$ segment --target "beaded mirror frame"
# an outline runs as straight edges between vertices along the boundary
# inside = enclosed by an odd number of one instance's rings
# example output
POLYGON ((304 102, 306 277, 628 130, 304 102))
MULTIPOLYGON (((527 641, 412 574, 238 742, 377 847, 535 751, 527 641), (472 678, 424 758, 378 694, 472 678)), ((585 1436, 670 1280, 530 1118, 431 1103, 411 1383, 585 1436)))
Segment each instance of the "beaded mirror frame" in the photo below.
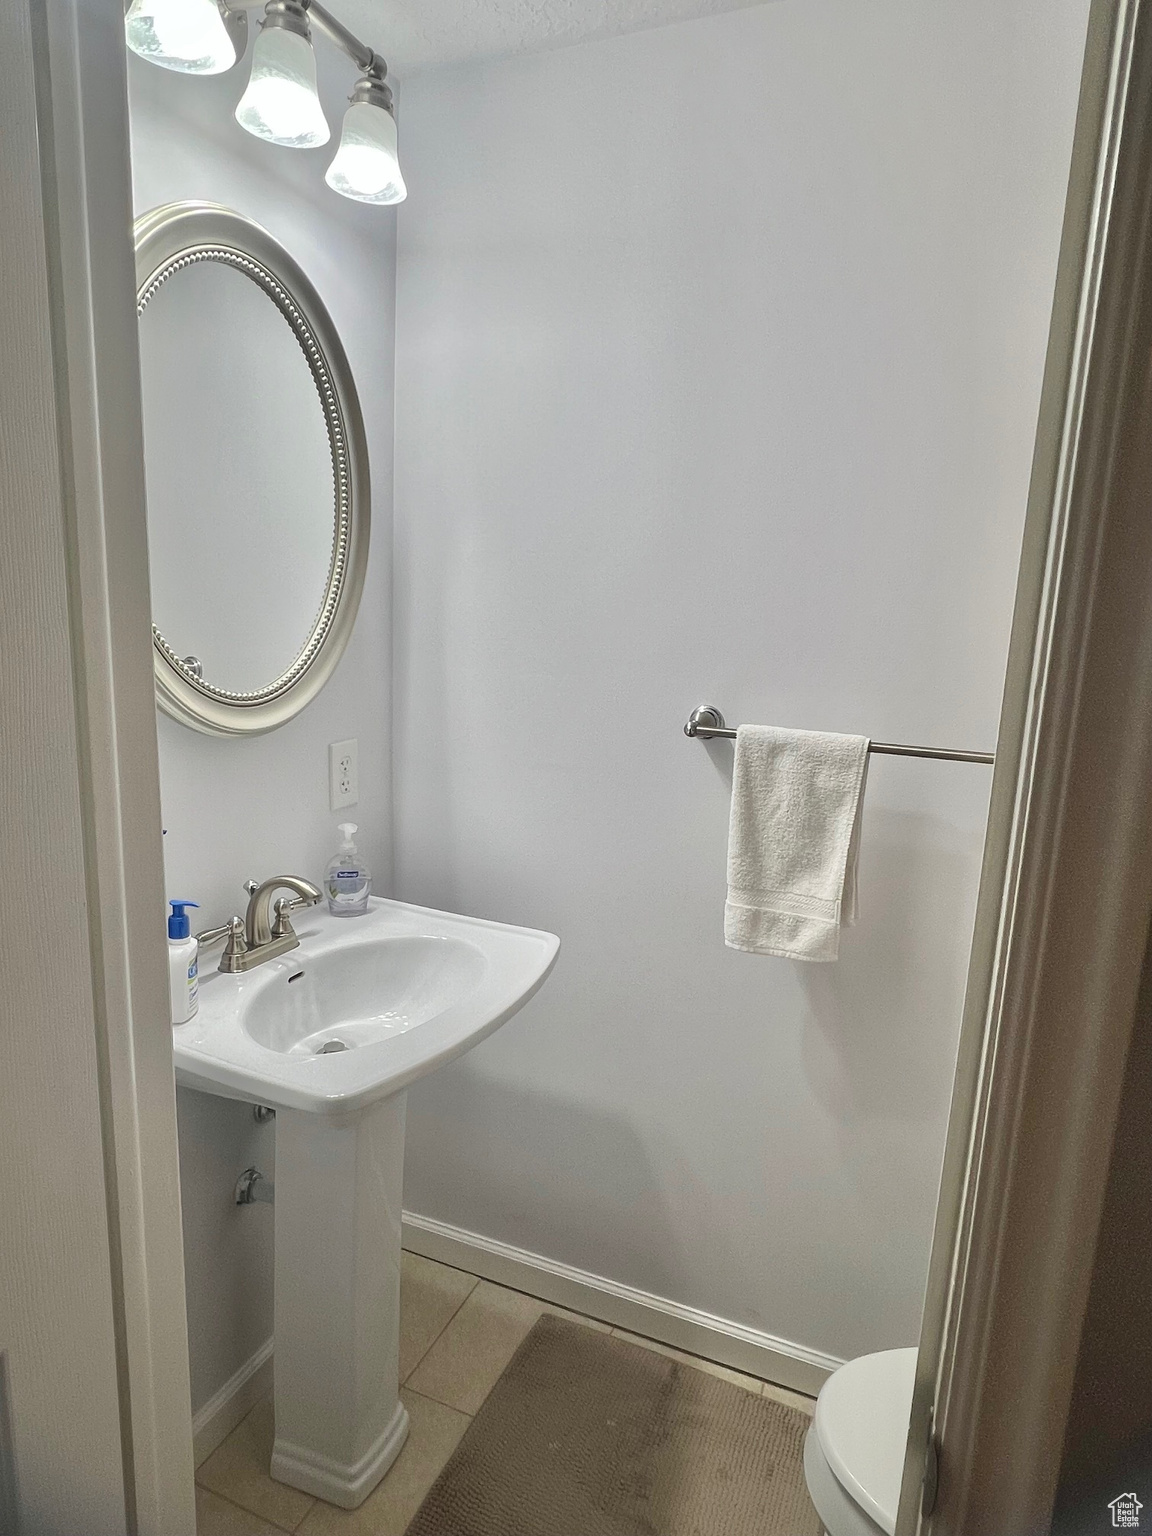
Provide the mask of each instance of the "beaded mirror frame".
POLYGON ((194 658, 181 658, 154 624, 153 630, 156 689, 159 707, 182 723, 207 734, 230 736, 265 732, 281 726, 303 709, 325 685, 348 643, 362 594, 370 535, 370 488, 367 444, 355 382, 337 330, 315 288, 293 256, 260 225, 231 209, 208 203, 182 202, 161 206, 142 215, 134 226, 138 318, 167 281, 200 262, 224 263, 254 282, 277 308, 292 331, 312 375, 327 434, 333 470, 333 535, 328 577, 321 602, 303 646, 288 668, 264 687, 248 692, 231 691, 198 674, 194 658))

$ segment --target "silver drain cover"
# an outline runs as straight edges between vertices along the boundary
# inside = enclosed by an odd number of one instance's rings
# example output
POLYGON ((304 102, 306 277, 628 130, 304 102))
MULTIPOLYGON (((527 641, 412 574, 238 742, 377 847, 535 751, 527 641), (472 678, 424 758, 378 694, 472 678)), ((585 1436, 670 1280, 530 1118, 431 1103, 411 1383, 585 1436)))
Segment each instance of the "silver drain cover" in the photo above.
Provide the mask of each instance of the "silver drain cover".
POLYGON ((330 1054, 344 1051, 348 1049, 346 1043, 338 1039, 333 1038, 325 1042, 319 1049, 318 1054, 330 1054))

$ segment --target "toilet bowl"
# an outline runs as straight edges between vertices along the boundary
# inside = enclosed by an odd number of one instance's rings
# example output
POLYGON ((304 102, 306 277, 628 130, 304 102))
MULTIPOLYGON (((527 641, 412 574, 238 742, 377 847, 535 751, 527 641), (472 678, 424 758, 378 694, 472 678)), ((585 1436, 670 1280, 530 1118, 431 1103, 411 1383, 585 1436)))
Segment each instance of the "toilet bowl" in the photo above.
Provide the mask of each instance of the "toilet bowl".
POLYGON ((917 1350, 913 1347, 875 1353, 849 1361, 833 1373, 819 1393, 813 1423, 805 1439, 804 1468, 809 1494, 828 1536, 892 1536, 896 1520, 911 1407, 917 1350))

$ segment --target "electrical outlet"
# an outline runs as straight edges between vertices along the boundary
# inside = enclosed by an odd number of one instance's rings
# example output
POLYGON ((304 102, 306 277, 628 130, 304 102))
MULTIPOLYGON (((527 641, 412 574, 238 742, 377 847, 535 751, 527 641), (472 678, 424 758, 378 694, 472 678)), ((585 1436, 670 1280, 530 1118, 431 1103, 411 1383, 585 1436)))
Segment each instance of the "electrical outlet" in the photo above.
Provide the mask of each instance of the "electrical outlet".
POLYGON ((358 798, 358 743, 356 739, 351 739, 329 745, 330 809, 334 811, 357 804, 358 798))

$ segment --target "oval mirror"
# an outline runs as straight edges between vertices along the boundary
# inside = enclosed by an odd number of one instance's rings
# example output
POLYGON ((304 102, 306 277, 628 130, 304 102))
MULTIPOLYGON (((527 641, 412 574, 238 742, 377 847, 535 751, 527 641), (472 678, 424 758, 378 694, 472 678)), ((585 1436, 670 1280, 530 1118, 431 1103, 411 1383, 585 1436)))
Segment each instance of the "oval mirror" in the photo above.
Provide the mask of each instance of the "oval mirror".
POLYGON ((336 329, 313 286, 291 256, 259 224, 215 205, 183 203, 157 208, 137 221, 135 232, 149 550, 157 691, 160 707, 184 723, 216 735, 272 730, 302 709, 328 679, 350 636, 363 584, 370 520, 366 441, 354 382, 336 329))

